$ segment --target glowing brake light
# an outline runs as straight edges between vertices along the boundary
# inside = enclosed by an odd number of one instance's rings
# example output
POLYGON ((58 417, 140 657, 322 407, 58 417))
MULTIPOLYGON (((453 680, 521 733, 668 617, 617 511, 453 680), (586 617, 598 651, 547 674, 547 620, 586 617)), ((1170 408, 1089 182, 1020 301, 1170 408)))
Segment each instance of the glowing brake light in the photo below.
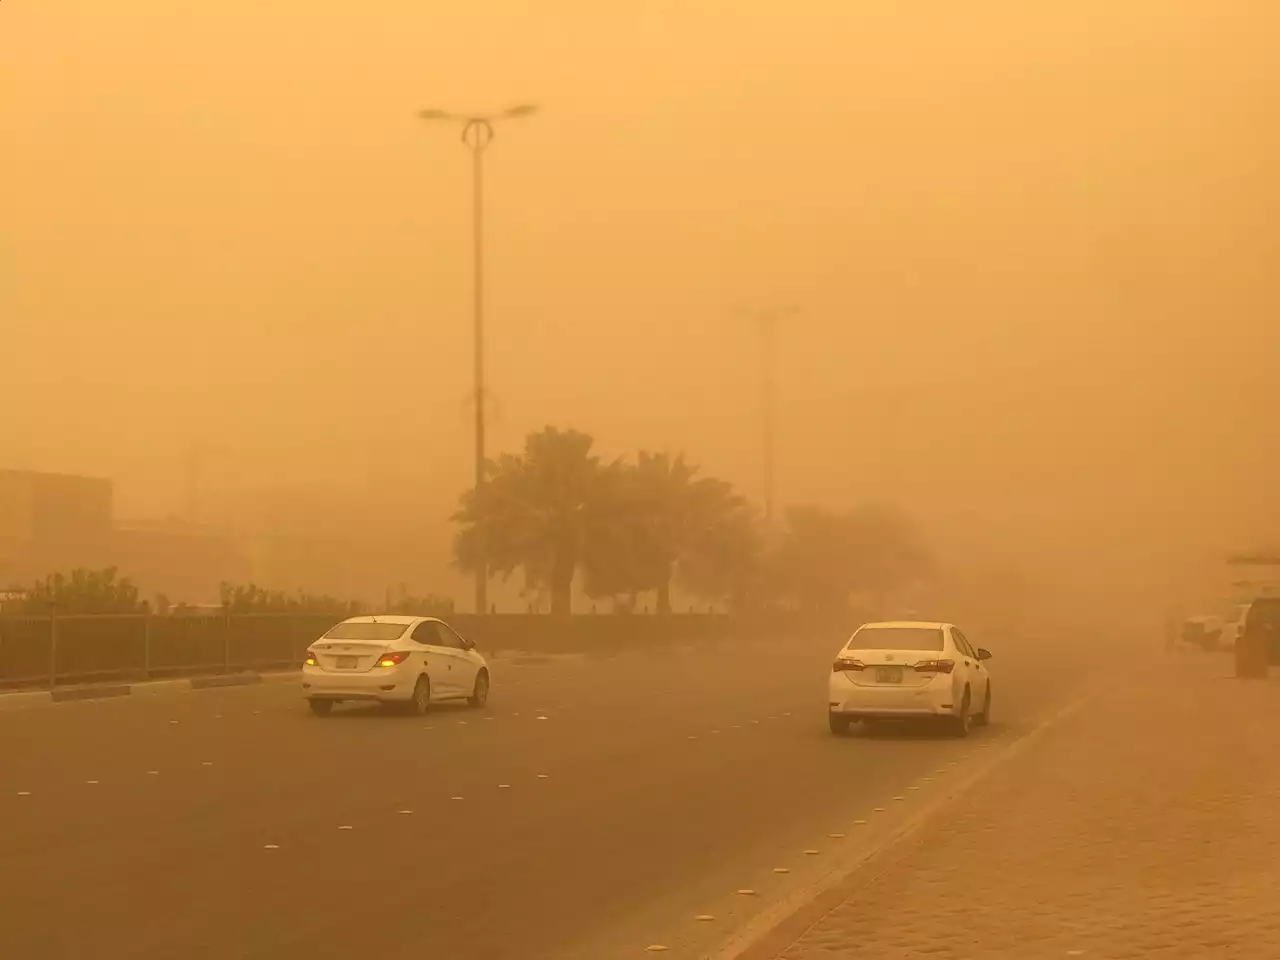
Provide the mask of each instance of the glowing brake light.
POLYGON ((306 650, 306 657, 304 661, 304 665, 314 666, 318 666, 317 652, 310 650, 306 650))
POLYGON ((401 651, 391 651, 381 655, 377 662, 377 666, 382 667, 393 667, 401 663, 408 657, 408 653, 401 651))
POLYGON ((850 671, 855 672, 865 670, 865 664, 860 661, 853 659, 838 658, 834 662, 832 668, 832 672, 846 672, 850 671))
POLYGON ((949 674, 953 671, 955 664, 953 660, 947 659, 923 661, 916 664, 914 668, 917 672, 926 673, 934 673, 949 674))

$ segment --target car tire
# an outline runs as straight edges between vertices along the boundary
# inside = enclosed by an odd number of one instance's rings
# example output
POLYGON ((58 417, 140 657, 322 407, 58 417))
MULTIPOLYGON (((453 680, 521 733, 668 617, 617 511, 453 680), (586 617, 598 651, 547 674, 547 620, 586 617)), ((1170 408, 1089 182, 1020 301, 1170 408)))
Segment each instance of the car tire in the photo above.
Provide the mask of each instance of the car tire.
POLYGON ((846 715, 834 712, 829 712, 829 728, 832 734, 838 736, 844 736, 848 735, 852 723, 851 718, 846 715))
POLYGON ((966 687, 959 712, 947 720, 949 730, 954 737, 963 738, 969 735, 972 723, 970 690, 966 687))
POLYGON ((482 669, 477 675, 472 695, 468 699, 469 706, 477 709, 482 708, 487 704, 490 688, 490 679, 487 670, 482 669))
POLYGON ((981 727, 985 727, 989 726, 991 713, 991 688, 989 683, 986 689, 983 710, 973 718, 973 725, 981 727))
POLYGON ((407 704, 407 708, 411 714, 418 716, 424 715, 429 712, 431 704, 431 688, 429 678, 424 675, 420 675, 416 683, 412 695, 407 704))
POLYGON ((329 717, 334 705, 334 700, 324 699, 312 698, 308 700, 309 708, 314 715, 320 717, 329 717))

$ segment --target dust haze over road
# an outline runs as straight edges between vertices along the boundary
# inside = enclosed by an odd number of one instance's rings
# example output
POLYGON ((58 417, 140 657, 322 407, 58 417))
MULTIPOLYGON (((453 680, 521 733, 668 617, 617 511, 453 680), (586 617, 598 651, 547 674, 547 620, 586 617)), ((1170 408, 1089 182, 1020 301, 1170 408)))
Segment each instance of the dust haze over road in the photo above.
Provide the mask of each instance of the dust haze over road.
POLYGON ((1000 668, 995 724, 969 741, 908 734, 833 739, 825 730, 821 685, 839 634, 817 630, 811 635, 611 657, 571 657, 495 667, 495 696, 486 712, 442 707, 419 719, 356 708, 321 722, 306 713, 293 683, 0 712, 0 740, 5 758, 0 799, 4 955, 54 958, 107 949, 112 957, 302 958, 363 952, 383 958, 418 956, 425 950, 479 959, 633 956, 653 942, 705 950, 840 852, 828 835, 884 806, 938 768, 1028 731, 1092 679, 1084 672, 1046 686, 1035 682, 1051 659, 1042 647, 982 636, 995 650, 1000 668))
MULTIPOLYGON (((0 151, 0 309, 9 364, 0 382, 2 468, 111 477, 117 520, 180 522, 236 540, 247 557, 270 539, 305 544, 263 587, 378 602, 397 583, 419 596, 466 597, 451 518, 472 479, 469 161, 452 131, 419 122, 424 105, 479 110, 530 100, 546 109, 500 132, 486 158, 489 454, 512 453, 548 423, 589 432, 604 463, 642 451, 682 452, 757 509, 763 498, 759 346, 751 311, 794 305, 775 342, 778 505, 901 509, 929 550, 928 615, 956 621, 995 654, 996 725, 970 742, 911 736, 832 738, 822 720, 830 658, 862 616, 900 615, 911 603, 884 591, 844 618, 803 615, 776 636, 494 665, 494 702, 486 712, 441 708, 420 719, 343 708, 325 722, 308 716, 293 682, 0 712, 0 956, 277 958, 440 953, 486 960, 631 956, 658 942, 693 956, 773 905, 835 854, 834 837, 973 751, 1011 741, 1118 663, 1157 650, 1165 611, 1225 599, 1224 553, 1278 547, 1280 202, 1275 8, 1242 0, 967 4, 650 2, 623 7, 579 0, 384 3, 377 11, 309 3, 11 0, 0 5, 7 147, 0 151), (349 570, 302 571, 308 537, 350 548, 349 570)), ((494 591, 504 614, 524 608, 520 575, 494 591)), ((212 602, 228 572, 211 571, 185 600, 212 602)), ((0 514, 0 563, 9 563, 14 518, 0 514)))

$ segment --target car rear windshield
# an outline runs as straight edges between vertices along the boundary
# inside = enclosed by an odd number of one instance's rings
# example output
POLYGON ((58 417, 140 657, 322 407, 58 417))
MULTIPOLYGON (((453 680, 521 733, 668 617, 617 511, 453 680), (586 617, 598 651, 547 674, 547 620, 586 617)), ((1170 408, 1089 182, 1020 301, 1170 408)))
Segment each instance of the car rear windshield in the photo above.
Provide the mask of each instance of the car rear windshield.
POLYGON ((856 650, 898 650, 921 651, 940 651, 944 649, 944 642, 942 630, 938 628, 924 627, 867 627, 859 630, 850 640, 846 648, 856 650))
POLYGON ((402 623, 356 622, 344 622, 336 625, 324 634, 324 639, 349 640, 391 641, 399 638, 406 629, 406 625, 402 623))

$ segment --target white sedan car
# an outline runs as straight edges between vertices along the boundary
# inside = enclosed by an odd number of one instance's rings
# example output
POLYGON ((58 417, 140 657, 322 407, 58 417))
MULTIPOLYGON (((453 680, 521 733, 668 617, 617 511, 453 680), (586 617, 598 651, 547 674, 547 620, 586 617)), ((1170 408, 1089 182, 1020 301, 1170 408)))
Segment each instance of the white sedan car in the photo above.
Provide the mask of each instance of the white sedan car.
POLYGON ((490 674, 486 661, 472 642, 462 638, 440 619, 402 616, 368 616, 351 618, 334 626, 308 648, 302 671, 302 691, 315 715, 327 716, 335 704, 345 701, 374 701, 409 706, 415 713, 425 713, 433 702, 464 699, 477 708, 485 705, 489 696, 490 674))
POLYGON ((870 724, 885 720, 940 718, 958 737, 967 735, 972 724, 986 725, 991 717, 991 679, 985 663, 992 655, 984 648, 973 648, 958 628, 951 624, 907 621, 863 624, 853 635, 834 661, 829 679, 829 722, 832 733, 845 734, 856 720, 870 724))

